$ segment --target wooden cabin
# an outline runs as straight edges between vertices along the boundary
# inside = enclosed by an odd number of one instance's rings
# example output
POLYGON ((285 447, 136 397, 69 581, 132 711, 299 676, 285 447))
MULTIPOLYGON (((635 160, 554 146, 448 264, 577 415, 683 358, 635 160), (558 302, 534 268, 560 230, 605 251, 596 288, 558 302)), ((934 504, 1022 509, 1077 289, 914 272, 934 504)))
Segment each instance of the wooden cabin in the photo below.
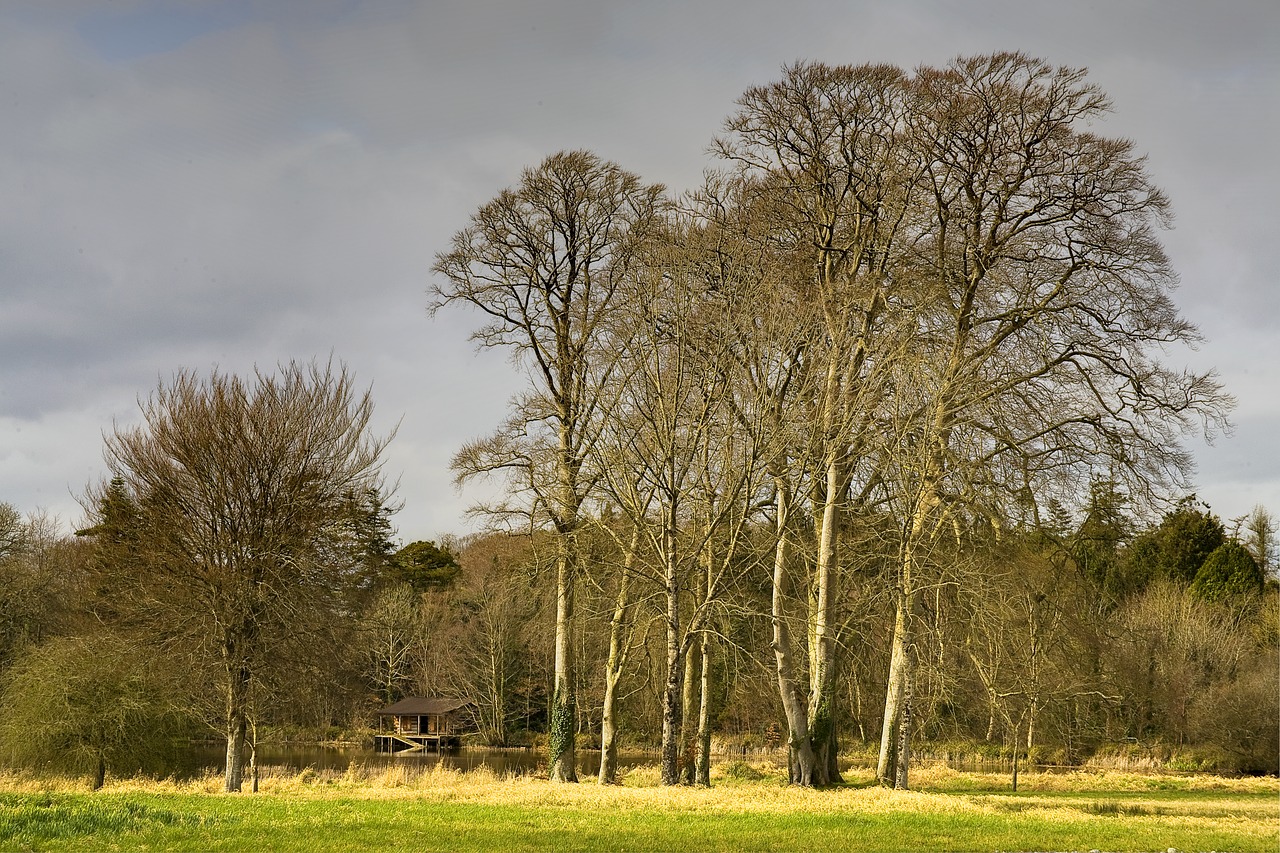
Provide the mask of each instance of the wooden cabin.
POLYGON ((381 752, 399 752, 431 750, 439 751, 460 746, 460 734, 459 713, 468 703, 464 701, 437 697, 407 697, 379 711, 379 730, 375 735, 375 750, 381 752))

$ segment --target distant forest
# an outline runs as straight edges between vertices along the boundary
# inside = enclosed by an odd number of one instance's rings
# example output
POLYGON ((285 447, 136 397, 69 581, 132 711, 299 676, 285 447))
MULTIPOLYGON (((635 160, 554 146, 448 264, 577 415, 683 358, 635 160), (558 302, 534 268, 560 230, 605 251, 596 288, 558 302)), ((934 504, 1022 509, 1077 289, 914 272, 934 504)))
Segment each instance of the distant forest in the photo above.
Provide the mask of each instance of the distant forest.
POLYGON ((837 783, 840 755, 866 754, 884 785, 908 787, 913 756, 946 753, 1062 765, 1109 759, 1193 769, 1280 773, 1280 600, 1275 519, 1265 507, 1225 522, 1194 497, 1184 436, 1223 427, 1232 402, 1215 377, 1166 366, 1166 352, 1199 339, 1169 297, 1176 278, 1157 233, 1172 211, 1130 141, 1098 136, 1089 125, 1111 107, 1083 71, 1000 53, 929 67, 791 65, 777 82, 745 91, 710 148, 717 160, 700 189, 678 196, 584 150, 554 153, 476 211, 436 260, 429 308, 477 317, 476 343, 507 350, 529 379, 501 425, 458 450, 457 479, 491 478, 499 497, 476 510, 487 531, 463 538, 398 544, 380 459, 387 438, 368 434, 372 402, 340 365, 288 365, 250 377, 181 373, 143 402, 143 425, 107 436, 108 479, 84 497, 88 521, 75 537, 58 536, 49 520, 0 505, 0 744, 13 764, 64 762, 102 775, 155 766, 175 738, 211 731, 227 740, 226 790, 239 790, 260 738, 367 729, 378 708, 411 694, 463 698, 479 741, 545 747, 551 779, 575 781, 577 749, 601 749, 599 781, 616 782, 619 747, 658 748, 664 784, 707 784, 714 750, 784 749, 793 785, 837 783))

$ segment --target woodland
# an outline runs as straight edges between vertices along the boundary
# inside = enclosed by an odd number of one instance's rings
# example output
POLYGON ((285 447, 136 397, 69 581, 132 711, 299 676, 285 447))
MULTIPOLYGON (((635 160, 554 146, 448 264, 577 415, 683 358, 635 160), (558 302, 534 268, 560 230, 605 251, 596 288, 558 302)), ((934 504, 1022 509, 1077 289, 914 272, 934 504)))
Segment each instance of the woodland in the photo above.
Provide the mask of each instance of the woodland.
POLYGON ((370 434, 371 398, 340 365, 291 364, 249 377, 181 372, 142 403, 142 425, 107 434, 108 479, 83 496, 87 519, 75 536, 62 536, 51 519, 0 504, 0 758, 14 765, 69 764, 95 774, 161 771, 171 744, 196 735, 226 739, 226 791, 241 790, 257 741, 292 733, 361 732, 379 707, 411 694, 465 698, 476 742, 545 748, 550 779, 576 782, 579 749, 600 750, 599 782, 617 781, 619 748, 657 749, 662 784, 710 784, 713 753, 782 750, 794 786, 838 784, 842 757, 866 755, 883 785, 908 788, 914 756, 959 753, 1065 766, 1113 755, 1189 770, 1280 773, 1280 598, 1275 519, 1265 507, 1226 521, 1196 499, 1185 436, 1223 430, 1233 401, 1217 380, 1167 363, 1200 338, 1172 300, 1177 276, 1158 239, 1172 212, 1132 142, 1095 133, 1111 104, 1084 72, 1013 53, 960 58, 939 69, 799 63, 743 94, 713 141, 704 185, 679 196, 585 150, 554 153, 474 212, 435 260, 428 309, 476 320, 475 343, 507 351, 528 382, 501 424, 457 451, 457 481, 487 480, 496 498, 474 509, 483 532, 403 545, 395 540, 395 499, 380 466, 387 437, 370 434))

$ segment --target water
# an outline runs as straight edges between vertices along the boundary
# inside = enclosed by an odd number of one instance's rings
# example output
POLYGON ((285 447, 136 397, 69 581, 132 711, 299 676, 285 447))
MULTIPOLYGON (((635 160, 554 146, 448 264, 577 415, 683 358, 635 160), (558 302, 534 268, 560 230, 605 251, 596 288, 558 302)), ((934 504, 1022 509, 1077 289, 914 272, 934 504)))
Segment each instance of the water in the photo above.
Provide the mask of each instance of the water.
MULTIPOLYGON (((344 773, 352 763, 372 769, 383 767, 407 767, 426 772, 438 765, 465 772, 484 767, 499 775, 546 775, 547 759, 544 750, 469 747, 442 754, 423 752, 387 754, 360 747, 333 747, 314 745, 259 745, 258 762, 261 770, 295 774, 307 768, 344 773)), ((181 781, 211 773, 219 776, 224 770, 225 748, 221 743, 193 743, 178 759, 171 774, 181 781)), ((938 755, 918 757, 915 767, 923 767, 941 759, 953 770, 1004 773, 1012 772, 1009 760, 985 760, 975 755, 938 755)), ((658 764, 659 758, 657 751, 628 751, 619 754, 619 770, 624 772, 634 767, 658 764)), ((596 777, 599 769, 600 751, 579 748, 577 752, 578 776, 583 779, 596 777)), ((763 759, 785 766, 785 751, 773 751, 766 754, 753 751, 749 754, 726 754, 713 757, 719 762, 741 758, 752 761, 763 759)), ((875 769, 876 758, 869 755, 843 756, 840 762, 842 771, 875 769)), ((1080 770, 1077 766, 1023 765, 1021 771, 1040 773, 1068 773, 1080 770)))
MULTIPOLYGON (((484 767, 500 775, 546 774, 547 758, 543 750, 519 749, 464 748, 445 752, 382 753, 361 747, 305 745, 258 745, 258 764, 263 771, 281 769, 286 772, 297 773, 309 767, 319 771, 345 772, 352 763, 369 768, 390 767, 407 767, 428 771, 438 765, 465 772, 484 767)), ((173 770, 176 779, 190 779, 209 773, 219 774, 224 770, 225 746, 212 743, 198 743, 190 746, 173 770)), ((579 778, 594 778, 599 772, 600 751, 577 749, 577 766, 579 778)), ((657 763, 656 753, 631 752, 619 754, 619 770, 624 771, 636 766, 657 763)))

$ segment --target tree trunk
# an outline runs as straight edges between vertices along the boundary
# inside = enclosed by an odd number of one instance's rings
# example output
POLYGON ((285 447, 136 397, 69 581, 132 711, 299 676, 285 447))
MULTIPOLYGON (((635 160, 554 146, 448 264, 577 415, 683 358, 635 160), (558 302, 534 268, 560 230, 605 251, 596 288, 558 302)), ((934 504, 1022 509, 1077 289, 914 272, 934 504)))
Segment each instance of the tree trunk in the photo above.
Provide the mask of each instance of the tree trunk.
POLYGON ((602 706, 601 747, 601 760, 598 780, 600 784, 615 784, 617 780, 617 737, 616 710, 617 689, 627 655, 628 642, 624 641, 624 632, 630 630, 628 616, 630 604, 630 578, 635 556, 639 543, 639 527, 632 535, 631 545, 624 559, 623 572, 620 579, 614 613, 611 619, 609 650, 605 673, 605 687, 602 706))
POLYGON ((712 697, 711 692, 711 636, 709 632, 704 631, 701 640, 699 656, 701 660, 700 675, 700 702, 697 731, 697 748, 694 784, 706 787, 710 787, 710 760, 711 738, 710 721, 712 697))
MULTIPOLYGON (((687 645, 686 657, 683 711, 684 717, 684 729, 681 783, 688 785, 703 784, 701 766, 707 758, 702 742, 705 734, 709 744, 710 734, 707 730, 709 709, 709 635, 704 629, 692 643, 687 645)), ((708 604, 714 570, 711 549, 712 536, 709 523, 701 556, 702 566, 698 576, 695 600, 708 604)))
MULTIPOLYGON (((904 685, 898 734, 897 752, 894 770, 894 788, 898 790, 907 790, 909 786, 910 753, 913 695, 913 673, 909 665, 904 685)), ((911 656, 909 648, 907 654, 908 661, 911 656)))
POLYGON ((822 680, 814 684, 809 700, 810 738, 813 765, 812 782, 813 786, 826 786, 841 781, 838 767, 837 742, 835 730, 834 697, 833 682, 829 662, 824 665, 820 674, 822 680))
POLYGON ((788 762, 790 783, 803 786, 813 786, 814 760, 809 734, 808 710, 799 693, 795 671, 793 644, 785 604, 791 585, 789 568, 791 559, 790 525, 791 497, 790 489, 781 476, 775 476, 775 498, 777 506, 777 537, 772 585, 771 619, 779 695, 788 726, 788 762))
POLYGON ((619 672, 610 668, 605 675, 606 681, 602 709, 601 760, 599 769, 598 782, 602 785, 617 784, 618 757, 617 752, 617 730, 615 706, 619 672))
POLYGON ((816 571, 816 605, 813 615, 813 665, 810 675, 809 707, 810 739, 814 759, 812 781, 815 786, 829 785, 839 780, 834 741, 834 642, 830 635, 834 595, 837 528, 844 486, 840 463, 833 459, 828 462, 821 524, 818 537, 818 555, 816 571))
POLYGON ((92 791, 99 791, 105 784, 106 767, 105 756, 100 750, 96 756, 96 760, 94 774, 92 782, 92 791))
POLYGON ((697 646, 690 646, 684 657, 683 683, 681 693, 681 721, 679 782, 683 785, 693 785, 695 780, 697 725, 698 715, 695 707, 696 697, 695 691, 700 683, 698 668, 700 663, 697 646))
POLYGON ((881 743, 877 771, 877 777, 883 785, 894 785, 897 777, 897 766, 901 748, 901 735, 910 678, 910 624, 911 602, 909 597, 899 591, 896 611, 889 672, 881 736, 881 743))
POLYGON ((1035 725, 1038 702, 1034 696, 1031 700, 1028 711, 1028 728, 1026 742, 1026 750, 1029 757, 1034 745, 1035 725))
POLYGON ((859 739, 863 744, 868 740, 864 723, 864 710, 862 696, 862 686, 861 679, 856 671, 849 673, 849 681, 851 689, 850 698, 851 711, 858 730, 859 739))
POLYGON ((552 781, 577 782, 575 741, 576 735, 576 712, 573 653, 574 569, 573 553, 567 534, 562 534, 557 566, 554 685, 548 738, 549 760, 549 777, 552 781))
POLYGON ((247 721, 246 713, 250 679, 250 674, 247 666, 239 665, 229 668, 227 690, 226 719, 226 756, 224 790, 229 793, 241 791, 244 776, 247 721))
POLYGON ((683 669, 680 652, 680 642, 675 630, 669 624, 666 662, 667 676, 663 696, 663 716, 660 760, 662 785, 676 785, 680 782, 679 739, 682 724, 683 669))
POLYGON ((259 767, 257 759, 257 716, 255 712, 251 725, 249 743, 249 760, 251 780, 251 791, 255 794, 259 792, 259 767))
POLYGON ((680 782, 680 740, 683 724, 684 653, 680 622, 679 589, 674 544, 675 538, 674 529, 669 526, 664 533, 665 591, 667 602, 666 625, 667 644, 666 663, 666 679, 663 696, 663 717, 661 751, 661 780, 663 785, 674 785, 680 782))

